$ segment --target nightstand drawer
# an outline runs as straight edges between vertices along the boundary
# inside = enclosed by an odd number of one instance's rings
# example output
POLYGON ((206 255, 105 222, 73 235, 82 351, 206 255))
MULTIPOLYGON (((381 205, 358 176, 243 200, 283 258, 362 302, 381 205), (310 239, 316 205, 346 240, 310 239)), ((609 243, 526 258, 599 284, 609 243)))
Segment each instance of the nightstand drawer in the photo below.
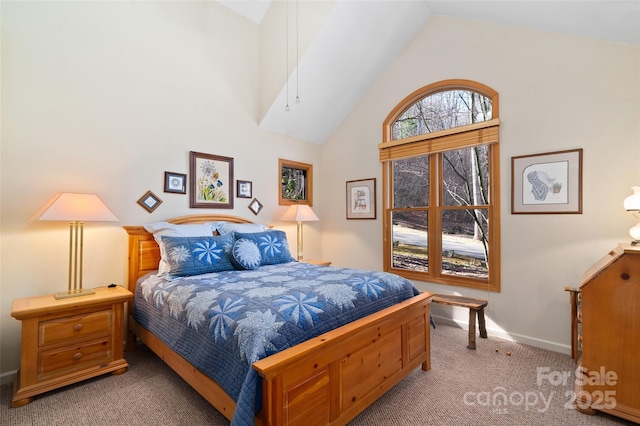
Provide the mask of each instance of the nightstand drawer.
POLYGON ((97 333, 103 332, 106 333, 111 333, 112 317, 112 312, 110 309, 97 312, 41 322, 39 325, 39 346, 43 346, 97 333))
POLYGON ((112 353, 111 337, 79 344, 68 348, 58 349, 43 352, 38 355, 37 380, 48 379, 54 376, 60 376, 89 367, 100 365, 102 363, 108 363, 111 359, 112 353))

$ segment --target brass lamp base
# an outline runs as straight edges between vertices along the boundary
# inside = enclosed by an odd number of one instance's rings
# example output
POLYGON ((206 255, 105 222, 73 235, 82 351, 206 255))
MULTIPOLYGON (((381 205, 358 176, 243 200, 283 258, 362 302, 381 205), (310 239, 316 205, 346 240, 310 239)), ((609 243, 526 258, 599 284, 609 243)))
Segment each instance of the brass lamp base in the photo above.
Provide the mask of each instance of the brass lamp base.
POLYGON ((76 290, 71 290, 64 292, 59 292, 54 294, 54 298, 57 299, 71 298, 72 297, 82 296, 95 294, 95 291, 92 289, 78 289, 76 290))

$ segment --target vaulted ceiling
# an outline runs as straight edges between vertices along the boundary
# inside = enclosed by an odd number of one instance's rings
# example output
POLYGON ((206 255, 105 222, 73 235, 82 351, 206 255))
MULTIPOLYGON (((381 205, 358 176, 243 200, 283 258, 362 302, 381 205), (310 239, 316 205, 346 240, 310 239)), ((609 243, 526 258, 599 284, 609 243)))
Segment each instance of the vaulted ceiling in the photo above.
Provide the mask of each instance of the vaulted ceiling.
MULTIPOLYGON (((304 79, 294 80, 296 72, 290 74, 289 87, 297 87, 304 96, 301 105, 293 105, 293 99, 287 99, 287 88, 285 84, 262 117, 259 127, 314 143, 322 144, 348 114, 369 87, 421 28, 436 14, 507 25, 636 45, 640 45, 640 0, 574 1, 488 1, 358 0, 336 0, 326 18, 299 59, 298 70, 304 79), (283 107, 291 104, 289 112, 283 107)), ((258 24, 262 22, 271 4, 271 0, 218 0, 224 5, 258 24)), ((319 1, 301 0, 302 7, 309 8, 319 1)))

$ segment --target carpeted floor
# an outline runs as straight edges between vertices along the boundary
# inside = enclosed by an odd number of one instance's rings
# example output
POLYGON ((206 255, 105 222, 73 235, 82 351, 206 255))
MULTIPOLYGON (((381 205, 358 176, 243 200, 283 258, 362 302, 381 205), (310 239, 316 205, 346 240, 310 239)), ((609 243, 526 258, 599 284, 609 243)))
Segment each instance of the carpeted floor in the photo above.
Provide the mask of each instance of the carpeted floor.
MULTIPOLYGON (((477 339, 478 347, 476 351, 466 349, 467 334, 465 330, 440 324, 432 333, 432 369, 428 373, 417 369, 350 423, 350 425, 510 425, 558 425, 629 425, 633 423, 600 413, 594 416, 587 416, 571 408, 574 364, 569 356, 495 338, 477 339), (562 372, 570 372, 571 376, 564 384, 552 380, 561 377, 562 372), (543 370, 538 381, 538 368, 543 370)), ((107 375, 38 396, 32 403, 20 408, 10 408, 11 385, 1 386, 0 425, 63 425, 67 426, 102 425, 229 425, 228 421, 195 392, 146 347, 142 346, 138 350, 124 354, 131 366, 126 374, 115 376, 107 375)))

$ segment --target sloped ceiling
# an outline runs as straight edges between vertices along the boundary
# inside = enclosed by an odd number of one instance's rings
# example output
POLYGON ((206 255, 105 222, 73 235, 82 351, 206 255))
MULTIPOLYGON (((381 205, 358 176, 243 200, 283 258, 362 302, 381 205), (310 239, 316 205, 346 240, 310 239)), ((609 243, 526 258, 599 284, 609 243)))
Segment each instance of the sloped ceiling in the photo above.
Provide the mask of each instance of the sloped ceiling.
MULTIPOLYGON (((298 71, 305 79, 295 80, 296 69, 290 74, 289 87, 299 87, 302 102, 296 105, 292 99, 287 100, 286 84, 281 90, 258 125, 262 128, 321 145, 343 120, 370 86, 432 16, 443 15, 605 40, 636 45, 640 45, 640 0, 576 1, 424 1, 336 0, 327 18, 299 60, 298 71), (290 110, 284 108, 288 103, 290 110)), ((270 5, 271 0, 219 0, 219 2, 260 25, 270 5)), ((315 1, 300 0, 307 8, 315 1)))

